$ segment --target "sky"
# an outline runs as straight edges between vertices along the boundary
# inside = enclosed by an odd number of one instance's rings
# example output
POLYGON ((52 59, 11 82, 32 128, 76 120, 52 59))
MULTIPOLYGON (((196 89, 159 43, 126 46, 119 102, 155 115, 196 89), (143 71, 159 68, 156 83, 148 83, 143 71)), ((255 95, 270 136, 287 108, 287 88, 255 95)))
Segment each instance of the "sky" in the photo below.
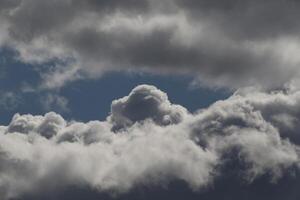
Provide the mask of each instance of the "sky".
POLYGON ((7 200, 78 200, 82 199, 93 200, 103 199, 108 200, 150 199, 259 200, 298 200, 300 196, 299 188, 300 176, 300 43, 299 2, 295 0, 227 0, 121 0, 0 0, 0 199, 7 200))
MULTIPOLYGON (((0 56, 2 60, 1 69, 4 75, 0 78, 0 82, 2 86, 1 90, 4 95, 0 98, 1 110, 0 122, 3 124, 8 124, 15 113, 28 114, 28 113, 40 115, 50 111, 56 111, 69 120, 85 121, 96 120, 105 120, 110 111, 110 105, 113 100, 125 96, 135 87, 141 84, 145 84, 154 85, 167 92, 169 97, 172 102, 183 105, 192 112, 212 104, 214 101, 228 97, 232 92, 228 90, 215 89, 211 89, 198 86, 192 84, 193 77, 189 76, 160 76, 142 73, 137 74, 132 73, 110 72, 97 79, 88 79, 80 80, 71 83, 57 91, 47 90, 39 91, 32 88, 35 85, 40 84, 41 78, 36 68, 46 66, 41 66, 29 64, 25 64, 17 60, 17 54, 11 50, 7 49, 2 49, 0 56)), ((55 65, 50 62, 50 66, 55 65)))

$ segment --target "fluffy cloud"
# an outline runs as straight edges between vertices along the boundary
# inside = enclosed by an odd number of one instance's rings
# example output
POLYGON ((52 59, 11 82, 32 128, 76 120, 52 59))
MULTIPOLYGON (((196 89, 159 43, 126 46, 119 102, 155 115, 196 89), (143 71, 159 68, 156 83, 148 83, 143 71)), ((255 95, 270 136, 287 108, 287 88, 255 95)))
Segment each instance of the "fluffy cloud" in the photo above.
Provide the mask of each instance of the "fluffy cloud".
POLYGON ((162 2, 151 0, 98 1, 90 0, 85 1, 73 0, 62 1, 30 0, 21 0, 9 1, 3 0, 1 8, 0 24, 4 27, 0 33, 2 43, 17 50, 22 60, 28 62, 45 62, 57 59, 66 62, 68 66, 58 65, 54 76, 51 70, 51 76, 47 76, 46 87, 60 87, 66 82, 81 77, 97 77, 108 71, 141 71, 155 73, 166 73, 189 74, 209 85, 216 86, 238 87, 251 84, 257 84, 266 87, 277 87, 299 76, 299 55, 300 44, 298 36, 299 32, 299 3, 293 0, 241 1, 231 0, 225 3, 221 0, 203 1, 166 0, 162 2))
POLYGON ((298 120, 296 112, 299 100, 298 96, 299 92, 291 90, 286 91, 268 92, 256 90, 249 96, 242 89, 226 100, 217 102, 209 107, 190 114, 182 106, 171 104, 168 99, 167 95, 153 86, 143 85, 137 87, 126 97, 113 101, 111 114, 106 121, 91 121, 86 123, 73 121, 68 122, 59 115, 52 112, 42 116, 22 115, 16 114, 9 125, 0 127, 0 194, 2 199, 8 199, 28 193, 38 193, 60 189, 70 186, 84 187, 86 185, 101 192, 115 191, 119 193, 126 192, 138 185, 157 185, 166 184, 174 180, 182 180, 195 190, 203 189, 213 184, 215 179, 226 174, 226 168, 233 161, 238 168, 233 171, 238 178, 240 172, 244 174, 244 179, 250 183, 257 178, 267 174, 270 181, 275 181, 294 170, 298 171, 299 155, 296 126, 288 126, 292 123, 285 118, 298 120))
POLYGON ((174 105, 169 102, 167 95, 153 86, 145 85, 141 85, 132 90, 132 91, 129 95, 120 99, 116 100, 112 102, 111 111, 111 115, 109 119, 114 125, 113 129, 119 129, 128 126, 132 125, 134 123, 142 121, 146 119, 152 119, 156 124, 163 125, 176 124, 182 121, 187 114, 187 110, 183 107, 179 105, 174 105))

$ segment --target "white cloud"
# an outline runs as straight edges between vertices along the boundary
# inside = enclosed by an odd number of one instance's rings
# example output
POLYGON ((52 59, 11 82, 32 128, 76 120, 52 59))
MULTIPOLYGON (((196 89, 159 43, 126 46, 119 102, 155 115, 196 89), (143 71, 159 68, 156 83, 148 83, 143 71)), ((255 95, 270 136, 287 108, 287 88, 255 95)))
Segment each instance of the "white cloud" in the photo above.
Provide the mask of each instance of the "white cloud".
MULTIPOLYGON (((9 125, 0 127, 0 194, 2 199, 7 199, 19 196, 25 193, 34 193, 72 186, 83 186, 87 185, 102 192, 107 191, 126 192, 138 185, 154 185, 166 184, 173 180, 183 180, 193 189, 198 190, 213 184, 216 177, 222 176, 222 166, 226 166, 230 162, 238 162, 236 166, 245 166, 240 169, 245 175, 245 180, 252 181, 258 177, 266 174, 270 175, 270 181, 275 181, 299 165, 298 142, 281 130, 280 117, 274 121, 272 117, 278 114, 278 102, 282 105, 280 112, 297 119, 286 105, 292 106, 294 110, 298 107, 296 103, 300 101, 297 97, 298 91, 292 91, 271 93, 257 90, 250 95, 245 95, 241 90, 225 101, 219 101, 207 108, 200 110, 196 113, 188 113, 183 107, 171 104, 168 100, 167 95, 153 86, 143 85, 135 88, 128 96, 112 102, 113 111, 106 121, 93 121, 85 123, 64 120, 61 116, 52 112, 42 116, 22 115, 16 114, 9 125), (169 120, 174 114, 181 119, 164 123, 164 115, 170 115, 169 120), (114 129, 115 122, 125 125, 122 129, 114 129), (136 117, 131 116, 137 111, 141 114, 136 117), (272 113, 266 112, 272 108, 276 110, 272 113), (118 117, 116 121, 116 112, 118 117)), ((294 131, 289 134, 298 134, 294 131)))

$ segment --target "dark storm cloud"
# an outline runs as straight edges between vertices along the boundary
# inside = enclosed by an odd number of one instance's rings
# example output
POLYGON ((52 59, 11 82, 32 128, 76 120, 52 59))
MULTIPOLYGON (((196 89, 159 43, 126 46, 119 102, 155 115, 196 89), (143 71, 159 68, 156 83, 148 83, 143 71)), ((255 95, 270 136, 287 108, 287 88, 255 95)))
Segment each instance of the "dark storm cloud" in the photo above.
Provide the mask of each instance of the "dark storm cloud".
POLYGON ((293 0, 269 0, 263 1, 255 0, 251 1, 239 0, 231 0, 227 1, 215 0, 210 1, 204 0, 193 0, 189 1, 179 0, 175 0, 182 9, 187 9, 192 21, 193 20, 199 18, 203 18, 211 23, 220 31, 235 39, 244 39, 248 40, 255 39, 269 39, 273 37, 286 36, 297 36, 299 32, 299 22, 295 19, 299 18, 299 1, 293 0))
POLYGON ((63 191, 69 187, 90 188, 100 193, 111 194, 118 194, 122 198, 125 193, 133 191, 138 187, 146 187, 151 186, 161 188, 173 182, 184 182, 194 191, 209 191, 221 184, 244 184, 251 188, 263 179, 264 187, 272 183, 276 186, 284 178, 294 176, 298 180, 299 166, 299 143, 297 129, 293 124, 298 122, 299 117, 290 110, 297 110, 300 99, 299 92, 289 89, 275 93, 266 92, 252 89, 251 95, 241 90, 226 100, 217 102, 209 107, 193 114, 187 112, 182 106, 170 104, 167 95, 153 86, 142 85, 137 87, 126 97, 113 101, 111 114, 106 121, 91 121, 86 123, 73 121, 67 122, 59 115, 52 112, 42 116, 24 115, 16 114, 8 126, 0 126, 0 146, 1 150, 0 159, 0 195, 2 199, 8 199, 30 195, 37 195, 50 194, 63 191), (115 129, 116 124, 121 125, 123 129, 115 129), (280 127, 289 127, 290 132, 280 127))
MULTIPOLYGON (((75 0, 61 1, 48 1, 24 0, 19 4, 9 7, 11 12, 7 12, 1 18, 6 27, 1 34, 5 44, 14 48, 19 51, 21 60, 28 62, 45 62, 55 58, 63 60, 72 58, 75 62, 72 70, 87 77, 96 77, 108 71, 124 70, 139 71, 145 71, 153 73, 188 73, 208 85, 219 86, 237 87, 256 84, 266 87, 280 87, 291 79, 299 78, 299 60, 298 56, 300 47, 299 35, 299 12, 300 4, 294 0, 254 1, 231 0, 226 2, 214 0, 210 1, 194 1, 172 0, 160 1, 148 0, 138 1, 134 0, 118 1, 79 1, 75 0)), ((58 87, 63 84, 52 84, 51 87, 58 87)), ((71 78, 65 76, 67 82, 71 78)))
POLYGON ((93 0, 83 1, 74 0, 60 1, 56 0, 52 1, 40 1, 30 0, 22 1, 19 9, 14 14, 9 16, 12 25, 9 30, 11 35, 15 38, 20 41, 29 41, 33 40, 37 37, 41 37, 46 36, 52 31, 56 31, 61 30, 67 25, 71 23, 75 20, 77 16, 89 12, 93 14, 99 15, 99 19, 105 15, 111 12, 116 12, 119 10, 124 11, 129 13, 131 12, 138 11, 143 12, 147 6, 147 3, 144 1, 130 0, 120 1, 111 0, 113 1, 104 0, 98 1, 93 0))
POLYGON ((0 14, 2 10, 3 11, 8 10, 17 6, 21 1, 22 0, 1 0, 0 3, 0 14))

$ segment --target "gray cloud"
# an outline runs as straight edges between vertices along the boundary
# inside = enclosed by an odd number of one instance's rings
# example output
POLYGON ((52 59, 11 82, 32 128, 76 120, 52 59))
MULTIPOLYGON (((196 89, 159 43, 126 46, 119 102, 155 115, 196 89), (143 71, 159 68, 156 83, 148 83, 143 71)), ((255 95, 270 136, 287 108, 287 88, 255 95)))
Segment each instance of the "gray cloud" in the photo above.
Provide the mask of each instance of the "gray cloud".
MULTIPOLYGON (((225 3, 217 0, 209 1, 195 1, 169 0, 162 2, 150 0, 137 1, 133 0, 120 1, 47 1, 25 0, 10 7, 11 11, 1 17, 5 24, 3 32, 5 44, 17 50, 20 54, 20 58, 26 62, 45 62, 53 59, 66 60, 72 59, 74 67, 68 68, 69 72, 63 74, 78 74, 88 77, 97 77, 108 71, 139 71, 155 73, 165 73, 190 74, 208 85, 238 88, 247 85, 260 85, 266 87, 279 87, 291 80, 299 77, 299 60, 298 55, 300 45, 298 37, 299 32, 298 17, 299 3, 293 0, 257 1, 242 1, 232 0, 225 3)), ((47 79, 47 85, 51 87, 58 87, 63 85, 64 81, 75 80, 69 76, 61 76, 60 84, 51 84, 51 80, 47 79)), ((63 66, 58 66, 62 69, 57 72, 65 71, 63 66)))
POLYGON ((236 93, 237 97, 243 97, 240 99, 243 99, 252 105, 255 110, 259 110, 264 118, 265 119, 279 129, 282 137, 288 138, 299 145, 300 139, 298 135, 299 123, 299 104, 300 94, 298 90, 294 91, 289 89, 286 91, 274 91, 270 93, 257 92, 253 91, 245 91, 241 90, 236 93))
POLYGON ((297 90, 288 89, 285 91, 269 92, 252 89, 251 96, 248 89, 240 90, 226 100, 217 102, 209 107, 190 114, 181 106, 171 104, 168 100, 167 95, 153 86, 142 85, 137 87, 126 97, 113 101, 111 114, 106 121, 92 121, 87 123, 72 121, 68 122, 59 115, 52 112, 42 116, 22 115, 16 114, 8 126, 0 126, 0 191, 1 199, 8 199, 30 193, 38 193, 62 189, 70 186, 83 187, 87 185, 100 192, 106 192, 113 191, 121 194, 134 188, 138 185, 164 185, 173 180, 180 180, 186 182, 193 190, 201 190, 213 184, 215 180, 227 173, 222 170, 231 162, 236 162, 235 176, 249 183, 262 176, 268 175, 271 182, 275 182, 283 176, 299 169, 299 149, 296 131, 285 118, 298 120, 297 112, 290 112, 297 109, 299 100, 297 90), (122 129, 115 129, 116 123, 122 125, 122 129), (275 117, 282 114, 286 117, 275 117), (169 120, 166 124, 165 117, 169 120))
POLYGON ((183 107, 179 105, 174 105, 169 102, 166 94, 156 88, 152 86, 146 85, 141 85, 132 90, 132 91, 129 95, 120 99, 116 100, 112 102, 111 111, 111 115, 109 119, 115 127, 112 128, 117 130, 125 127, 130 126, 135 123, 142 121, 146 119, 152 119, 155 123, 159 125, 163 125, 176 124, 181 122, 185 118, 187 114, 187 110, 183 107))
POLYGON ((185 9, 189 10, 189 14, 191 14, 191 18, 202 17, 206 20, 215 25, 217 29, 221 30, 228 35, 231 35, 235 39, 245 39, 249 40, 254 39, 267 39, 280 36, 294 36, 298 34, 299 30, 299 24, 296 19, 299 15, 298 10, 299 6, 299 2, 294 0, 267 0, 263 2, 256 0, 252 1, 234 0, 227 1, 226 3, 219 0, 206 1, 204 0, 197 1, 197 0, 188 1, 180 0, 175 0, 179 5, 185 9))
POLYGON ((4 14, 1 12, 6 11, 15 7, 19 5, 17 4, 19 4, 21 0, 1 0, 0 5, 0 14, 4 14))

